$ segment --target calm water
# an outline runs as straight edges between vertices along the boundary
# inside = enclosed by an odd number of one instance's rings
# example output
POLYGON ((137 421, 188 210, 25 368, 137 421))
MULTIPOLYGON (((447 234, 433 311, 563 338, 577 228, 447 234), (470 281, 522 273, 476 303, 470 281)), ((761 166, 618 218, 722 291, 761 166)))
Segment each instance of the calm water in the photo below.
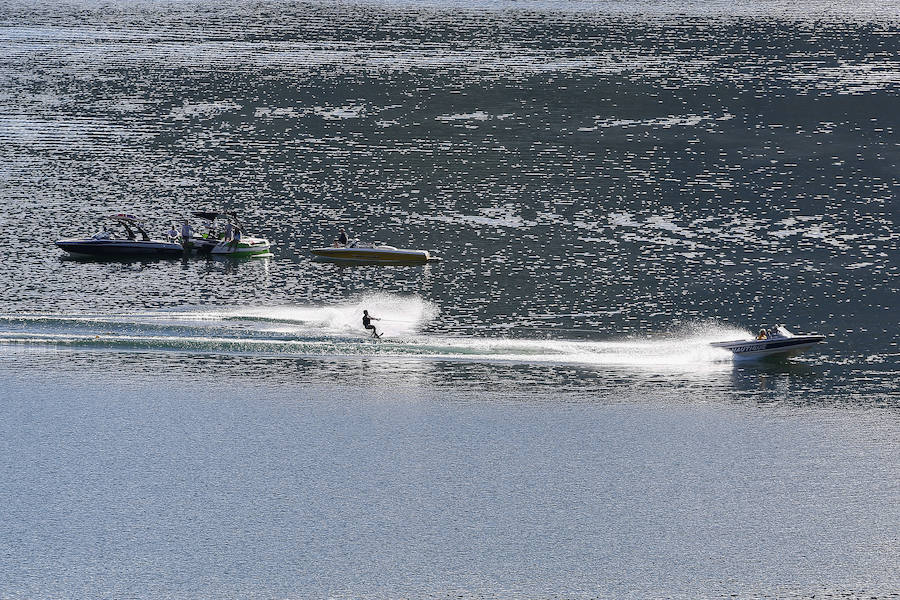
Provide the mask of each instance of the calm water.
POLYGON ((665 597, 889 597, 900 589, 900 430, 897 208, 900 112, 899 9, 890 3, 687 2, 67 2, 0 3, 0 228, 13 253, 0 263, 0 449, 0 597, 632 598, 665 597), (195 209, 238 209, 251 230, 274 244, 268 260, 65 261, 53 240, 95 232, 100 215, 125 211, 143 216, 157 236, 195 209), (429 250, 444 260, 420 267, 342 267, 310 261, 309 248, 329 243, 341 225, 362 238, 429 250), (827 336, 826 344, 788 363, 737 363, 707 342, 738 337, 772 321, 827 336), (363 307, 378 316, 386 337, 376 344, 360 334, 363 307))

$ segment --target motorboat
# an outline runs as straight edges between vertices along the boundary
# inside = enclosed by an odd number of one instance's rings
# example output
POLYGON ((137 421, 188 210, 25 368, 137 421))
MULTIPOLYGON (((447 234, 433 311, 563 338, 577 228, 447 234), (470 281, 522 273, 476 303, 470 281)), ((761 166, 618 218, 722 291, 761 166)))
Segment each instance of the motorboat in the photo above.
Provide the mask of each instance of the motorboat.
POLYGON ((115 258, 120 257, 181 257, 185 251, 182 245, 173 240, 157 240, 151 239, 146 229, 137 217, 131 214, 119 213, 105 217, 103 229, 89 238, 69 238, 56 241, 55 245, 74 256, 115 258))
POLYGON ((824 340, 824 336, 818 335, 795 335, 781 324, 762 329, 756 339, 748 339, 718 342, 712 342, 711 346, 729 350, 733 353, 735 358, 755 358, 775 356, 787 357, 799 354, 824 340))
POLYGON ((367 243, 356 241, 352 241, 345 245, 336 243, 329 247, 314 248, 310 250, 317 260, 335 262, 365 264, 410 264, 423 263, 438 260, 425 250, 405 249, 383 244, 379 242, 367 243))
POLYGON ((181 240, 185 247, 199 254, 207 254, 215 256, 223 256, 240 257, 260 255, 268 255, 270 250, 270 243, 266 239, 244 235, 246 230, 234 211, 193 211, 191 215, 207 220, 206 232, 193 236, 188 240, 181 240), (231 232, 236 229, 241 230, 240 240, 235 240, 231 232), (218 223, 224 221, 225 225, 221 233, 218 229, 218 223))

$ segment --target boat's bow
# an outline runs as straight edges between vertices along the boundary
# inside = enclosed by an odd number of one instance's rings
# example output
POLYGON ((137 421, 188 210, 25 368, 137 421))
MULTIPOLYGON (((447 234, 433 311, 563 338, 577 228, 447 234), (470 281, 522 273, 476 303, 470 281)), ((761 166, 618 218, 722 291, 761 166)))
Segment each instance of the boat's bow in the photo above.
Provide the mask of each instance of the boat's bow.
POLYGON ((72 255, 79 256, 110 257, 174 257, 181 256, 183 252, 183 247, 177 243, 160 240, 126 240, 120 239, 91 237, 93 238, 69 238, 55 241, 56 246, 72 255))

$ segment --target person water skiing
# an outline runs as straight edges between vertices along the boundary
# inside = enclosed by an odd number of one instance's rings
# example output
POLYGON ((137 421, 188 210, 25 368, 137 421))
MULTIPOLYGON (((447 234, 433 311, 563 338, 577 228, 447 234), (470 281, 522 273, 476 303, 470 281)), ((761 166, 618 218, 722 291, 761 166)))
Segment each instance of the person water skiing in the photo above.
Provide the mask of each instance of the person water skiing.
POLYGON ((371 324, 371 320, 381 320, 370 316, 367 310, 364 310, 363 313, 362 322, 365 329, 371 329, 373 333, 372 336, 376 338, 380 338, 382 336, 377 333, 375 326, 371 324))

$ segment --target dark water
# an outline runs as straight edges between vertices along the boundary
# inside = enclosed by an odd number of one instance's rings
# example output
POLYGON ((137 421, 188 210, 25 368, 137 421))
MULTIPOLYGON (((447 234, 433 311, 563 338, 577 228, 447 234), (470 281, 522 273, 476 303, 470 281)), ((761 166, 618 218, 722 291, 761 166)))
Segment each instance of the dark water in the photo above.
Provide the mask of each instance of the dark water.
POLYGON ((682 2, 364 2, 358 3, 54 2, 0 3, 0 229, 11 253, 0 263, 3 429, 4 597, 660 597, 887 596, 900 589, 898 489, 898 141, 900 11, 892 3, 682 2), (98 262, 63 260, 54 239, 96 232, 98 216, 125 211, 143 216, 157 236, 195 209, 237 209, 253 233, 273 242, 271 259, 98 262), (429 250, 443 261, 419 267, 339 267, 310 261, 309 248, 329 243, 341 225, 363 238, 429 250), (788 363, 737 363, 707 342, 738 337, 772 321, 828 336, 825 344, 788 363), (362 308, 382 318, 383 342, 370 342, 359 332, 362 308))

